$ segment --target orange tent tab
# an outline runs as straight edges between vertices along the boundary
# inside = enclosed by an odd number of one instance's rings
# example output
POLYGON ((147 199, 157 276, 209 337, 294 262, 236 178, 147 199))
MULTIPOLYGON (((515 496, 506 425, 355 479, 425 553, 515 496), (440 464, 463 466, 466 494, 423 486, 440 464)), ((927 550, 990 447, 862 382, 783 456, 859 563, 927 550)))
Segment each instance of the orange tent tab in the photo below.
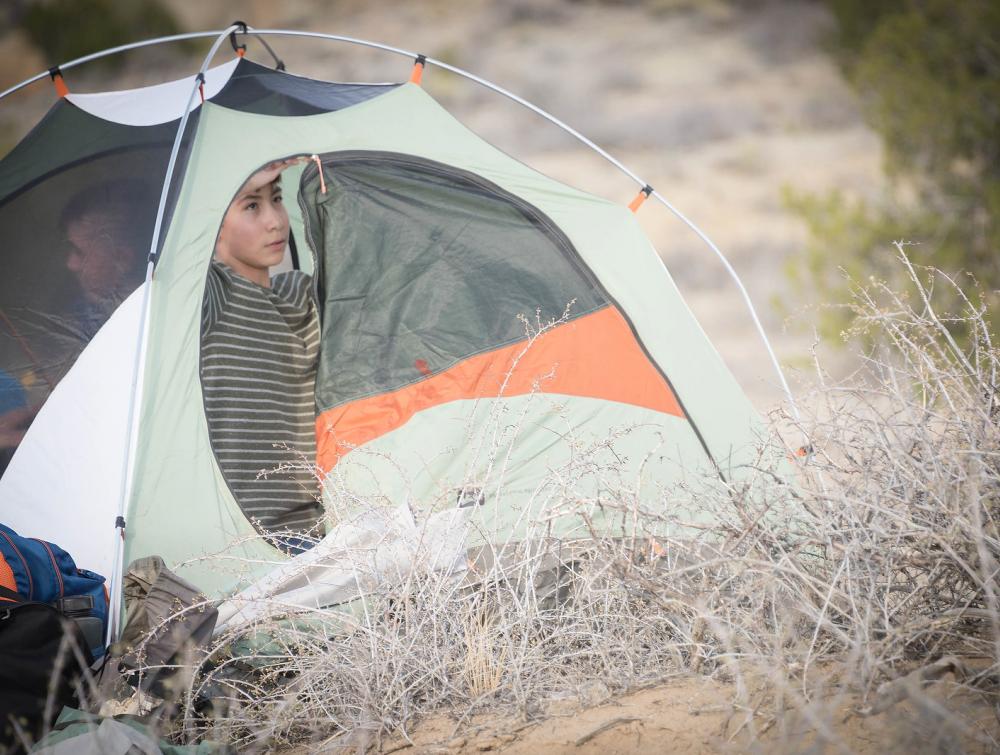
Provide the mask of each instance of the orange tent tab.
POLYGON ((419 86, 421 83, 422 76, 426 62, 426 56, 420 53, 415 60, 409 81, 419 86))
POLYGON ((647 184, 628 205, 629 209, 634 213, 638 211, 639 208, 652 193, 654 189, 647 184))
POLYGON ((65 82, 62 74, 60 68, 57 66, 49 69, 49 74, 52 80, 57 93, 60 98, 65 97, 69 94, 69 90, 65 82))

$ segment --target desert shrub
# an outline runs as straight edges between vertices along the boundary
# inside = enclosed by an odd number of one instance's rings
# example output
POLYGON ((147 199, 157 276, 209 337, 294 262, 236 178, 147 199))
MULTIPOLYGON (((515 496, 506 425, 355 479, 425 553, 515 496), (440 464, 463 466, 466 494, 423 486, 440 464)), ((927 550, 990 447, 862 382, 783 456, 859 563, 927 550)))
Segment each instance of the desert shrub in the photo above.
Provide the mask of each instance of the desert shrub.
MULTIPOLYGON (((377 583, 361 601, 325 611, 289 612, 287 603, 258 601, 264 608, 249 625, 225 630, 184 696, 174 734, 180 740, 210 735, 249 750, 304 745, 316 749, 380 747, 385 736, 402 736, 429 711, 451 710, 458 730, 471 714, 489 709, 537 719, 568 694, 586 703, 684 674, 700 673, 731 684, 735 730, 749 743, 764 737, 789 704, 803 712, 821 739, 836 742, 834 717, 849 698, 849 715, 866 715, 889 708, 945 676, 992 701, 995 693, 1000 649, 997 572, 1000 561, 1000 397, 996 392, 1000 356, 982 306, 964 296, 961 286, 938 270, 916 267, 900 245, 895 250, 911 295, 877 282, 853 290, 853 324, 868 345, 855 376, 833 384, 822 374, 797 433, 808 438, 809 455, 793 462, 766 452, 738 483, 687 490, 699 515, 691 518, 676 508, 678 489, 641 500, 631 488, 601 498, 628 526, 568 540, 541 537, 468 551, 466 570, 434 570, 428 553, 416 552, 411 569, 377 583), (964 302, 956 322, 946 322, 936 309, 937 300, 964 302), (961 343, 951 334, 956 323, 968 337, 961 343)), ((963 735, 944 748, 996 745, 989 733, 938 707, 941 737, 963 735)))
MULTIPOLYGON (((1000 6, 987 0, 953 3, 946 0, 908 0, 904 2, 868 2, 864 0, 826 0, 837 23, 831 47, 845 75, 859 94, 868 122, 882 138, 889 189, 883 200, 848 199, 834 192, 822 196, 789 190, 786 203, 808 223, 812 237, 804 251, 790 261, 789 272, 800 293, 812 300, 817 291, 824 302, 841 302, 849 291, 848 279, 871 275, 891 281, 895 287, 907 285, 891 253, 883 253, 885 240, 904 238, 918 243, 908 251, 915 262, 974 273, 991 300, 1000 284, 997 250, 1000 246, 1000 158, 996 136, 1000 124, 1000 6)), ((837 334, 850 322, 849 310, 828 310, 820 320, 826 336, 837 334)), ((960 299, 940 302, 941 311, 962 307, 960 299)))

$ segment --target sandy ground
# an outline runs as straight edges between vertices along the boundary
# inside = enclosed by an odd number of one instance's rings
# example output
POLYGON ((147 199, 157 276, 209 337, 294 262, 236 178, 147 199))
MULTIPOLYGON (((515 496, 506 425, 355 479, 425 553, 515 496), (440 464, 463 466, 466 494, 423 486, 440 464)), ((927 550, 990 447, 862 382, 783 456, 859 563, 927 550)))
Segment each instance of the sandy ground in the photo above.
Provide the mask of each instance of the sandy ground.
POLYGON ((460 754, 495 751, 510 755, 528 755, 532 753, 591 755, 619 755, 645 753, 689 753, 693 755, 755 751, 771 753, 852 752, 860 754, 994 752, 988 732, 997 733, 997 720, 989 704, 977 694, 944 682, 918 701, 905 700, 879 715, 860 716, 856 697, 833 690, 802 708, 789 703, 784 715, 777 717, 765 706, 753 709, 737 704, 733 686, 700 677, 675 679, 669 683, 612 699, 598 681, 575 697, 549 701, 542 710, 530 711, 528 717, 474 716, 461 721, 454 715, 441 715, 422 722, 409 737, 382 742, 382 752, 460 754))
MULTIPOLYGON (((596 142, 660 192, 713 239, 743 279, 782 362, 794 368, 807 364, 812 312, 793 300, 794 322, 786 323, 771 304, 776 297, 787 297, 784 263, 806 239, 804 224, 785 209, 781 198, 784 186, 819 191, 836 188, 853 195, 875 195, 882 189, 879 140, 862 122, 858 104, 822 47, 831 20, 817 2, 765 1, 736 5, 709 0, 652 0, 630 3, 593 3, 564 0, 434 0, 418 3, 304 0, 286 3, 170 0, 184 29, 211 29, 239 17, 260 28, 301 28, 375 40, 407 50, 422 52, 485 77, 545 109, 596 142)), ((665 207, 648 201, 639 217, 705 330, 759 409, 767 412, 781 397, 780 387, 737 288, 711 250, 665 207)), ((565 133, 512 102, 439 69, 425 74, 424 86, 474 130, 509 153, 549 175, 612 200, 628 203, 639 188, 632 180, 565 133)), ((283 38, 271 40, 291 71, 332 80, 398 81, 409 76, 410 60, 357 46, 283 38)), ((107 71, 77 69, 66 76, 76 92, 124 88, 189 74, 204 52, 181 59, 162 49, 133 55, 111 82, 107 71)), ((52 102, 52 90, 46 81, 0 105, 0 146, 12 144, 52 102)), ((0 33, 1 86, 49 66, 19 36, 0 33)), ((266 52, 251 42, 250 55, 267 63, 266 52)))

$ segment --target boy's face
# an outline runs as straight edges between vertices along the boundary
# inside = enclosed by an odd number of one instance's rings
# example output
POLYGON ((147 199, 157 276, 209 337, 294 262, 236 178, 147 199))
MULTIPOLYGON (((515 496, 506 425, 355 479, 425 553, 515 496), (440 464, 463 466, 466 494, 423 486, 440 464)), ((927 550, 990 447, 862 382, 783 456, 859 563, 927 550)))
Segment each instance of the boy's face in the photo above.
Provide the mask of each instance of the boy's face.
POLYGON ((136 258, 136 252, 129 244, 122 231, 127 226, 128 218, 123 211, 96 211, 86 217, 74 219, 67 224, 66 233, 70 248, 66 261, 66 267, 77 279, 86 298, 94 302, 100 302, 116 293, 120 293, 136 258))
POLYGON ((268 268, 280 263, 283 258, 289 235, 289 219, 282 201, 281 179, 275 178, 269 182, 263 182, 262 171, 249 179, 227 211, 223 221, 216 247, 216 258, 244 277, 265 286, 269 284, 268 268))

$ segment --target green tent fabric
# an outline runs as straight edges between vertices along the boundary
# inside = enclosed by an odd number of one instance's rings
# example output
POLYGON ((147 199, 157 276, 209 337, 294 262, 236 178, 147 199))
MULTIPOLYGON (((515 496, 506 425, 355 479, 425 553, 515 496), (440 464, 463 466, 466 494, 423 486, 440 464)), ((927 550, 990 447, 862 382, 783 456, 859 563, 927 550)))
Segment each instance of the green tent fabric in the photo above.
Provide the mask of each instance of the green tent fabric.
POLYGON ((153 730, 140 719, 132 716, 122 716, 107 718, 70 708, 64 708, 51 731, 29 751, 38 755, 132 755, 137 752, 146 755, 224 755, 232 750, 224 745, 207 741, 188 746, 174 745, 157 737, 153 730))

